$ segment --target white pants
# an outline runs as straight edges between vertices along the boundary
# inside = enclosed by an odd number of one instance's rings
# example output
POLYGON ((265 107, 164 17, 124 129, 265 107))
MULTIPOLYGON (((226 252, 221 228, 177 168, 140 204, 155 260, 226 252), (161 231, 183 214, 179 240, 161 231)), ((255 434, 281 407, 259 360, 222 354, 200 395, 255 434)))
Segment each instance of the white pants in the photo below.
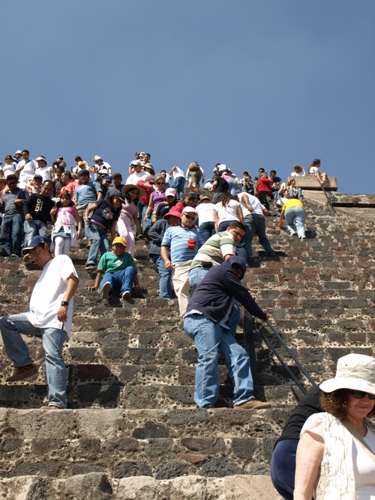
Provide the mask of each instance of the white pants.
POLYGON ((173 283, 175 292, 178 300, 179 306, 179 312, 182 317, 185 313, 190 297, 189 272, 192 260, 182 263, 176 264, 173 269, 172 278, 173 283))

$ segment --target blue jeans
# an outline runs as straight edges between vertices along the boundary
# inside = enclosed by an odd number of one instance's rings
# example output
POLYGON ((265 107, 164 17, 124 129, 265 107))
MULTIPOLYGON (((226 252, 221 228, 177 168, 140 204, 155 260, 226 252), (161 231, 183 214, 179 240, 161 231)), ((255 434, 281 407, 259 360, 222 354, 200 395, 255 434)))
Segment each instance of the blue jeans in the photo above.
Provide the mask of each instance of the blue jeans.
POLYGON ((124 293, 126 291, 132 292, 133 285, 135 273, 133 266, 129 266, 121 271, 110 273, 105 273, 101 279, 100 288, 101 293, 105 283, 110 283, 111 287, 110 295, 117 288, 120 292, 121 297, 124 293))
POLYGON ((164 263, 160 255, 155 254, 151 254, 150 256, 154 264, 156 265, 159 276, 159 290, 160 298, 171 299, 173 298, 173 293, 171 284, 171 280, 172 272, 165 269, 164 263))
POLYGON ((99 251, 100 249, 101 255, 110 250, 109 239, 108 241, 107 231, 95 224, 90 223, 85 226, 85 235, 91 242, 87 259, 86 264, 96 264, 99 251))
POLYGON ((198 408, 209 408, 215 405, 219 395, 219 382, 218 353, 224 354, 226 365, 229 371, 229 375, 234 385, 233 394, 233 404, 236 405, 243 403, 253 398, 253 381, 250 368, 250 363, 249 358, 246 352, 236 341, 230 330, 224 329, 219 325, 214 323, 203 315, 198 314, 194 314, 184 318, 184 328, 187 335, 195 342, 198 353, 198 364, 196 368, 196 375, 194 396, 194 400, 198 408))
POLYGON ((272 251, 271 245, 266 235, 266 225, 265 218, 263 215, 251 213, 245 217, 246 230, 244 238, 244 245, 246 253, 248 259, 253 259, 252 242, 254 234, 258 235, 259 242, 265 250, 267 254, 272 251))
POLYGON ((215 227, 214 222, 208 221, 210 222, 205 222, 199 225, 198 230, 199 234, 200 234, 204 244, 209 238, 215 234, 215 227))
POLYGON ((63 342, 69 338, 63 329, 49 328, 37 328, 32 325, 28 319, 28 315, 23 313, 4 317, 0 319, 0 328, 6 352, 8 356, 13 362, 15 367, 21 367, 32 363, 27 346, 22 338, 21 334, 25 335, 30 334, 42 339, 44 349, 46 356, 46 375, 48 387, 48 392, 49 404, 59 406, 66 407, 66 371, 64 361, 62 355, 63 342))
POLYGON ((31 220, 29 221, 25 220, 24 223, 24 228, 25 236, 24 241, 26 246, 33 236, 38 235, 45 237, 47 237, 47 225, 41 221, 39 220, 31 220))
POLYGON ((148 206, 144 202, 140 201, 139 201, 137 206, 138 212, 138 219, 141 225, 143 233, 151 227, 151 218, 148 218, 147 221, 143 221, 146 214, 148 206))
POLYGON ((287 225, 287 228, 291 234, 294 232, 294 223, 299 237, 305 236, 305 230, 304 226, 305 220, 305 212, 303 208, 298 206, 289 208, 285 212, 285 217, 287 225))
POLYGON ((175 189, 177 194, 182 201, 184 194, 184 190, 186 181, 185 177, 177 177, 174 182, 172 186, 175 189))
MULTIPOLYGON (((297 188, 297 198, 299 199, 303 198, 302 194, 302 190, 301 188, 297 188)), ((292 187, 289 191, 289 197, 291 197, 295 195, 294 189, 292 187)))
POLYGON ((279 441, 273 451, 271 462, 271 479, 274 487, 285 500, 293 500, 296 463, 296 451, 298 443, 298 439, 288 439, 279 441))
POLYGON ((21 215, 14 215, 10 216, 4 216, 2 221, 1 234, 0 238, 2 247, 2 256, 8 256, 15 254, 21 257, 21 251, 22 237, 24 217, 21 215))

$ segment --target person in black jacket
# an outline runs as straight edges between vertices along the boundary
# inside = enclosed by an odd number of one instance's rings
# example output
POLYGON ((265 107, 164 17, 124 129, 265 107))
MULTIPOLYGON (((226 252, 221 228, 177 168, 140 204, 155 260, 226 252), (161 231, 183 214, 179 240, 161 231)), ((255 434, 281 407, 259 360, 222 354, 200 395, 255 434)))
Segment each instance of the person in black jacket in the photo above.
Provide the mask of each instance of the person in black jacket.
POLYGON ((219 387, 218 353, 223 354, 234 387, 233 392, 233 404, 235 408, 254 409, 268 408, 270 404, 255 400, 253 393, 253 381, 250 368, 250 362, 247 353, 235 340, 235 332, 231 329, 229 321, 235 300, 242 304, 251 314, 263 320, 267 319, 268 315, 261 309, 241 282, 246 270, 246 264, 244 260, 235 256, 229 258, 222 264, 212 268, 196 289, 188 305, 184 318, 184 329, 188 336, 194 340, 198 353, 198 362, 196 373, 194 400, 198 408, 212 408, 218 399, 219 387))
POLYGON ((51 220, 50 213, 51 209, 54 207, 54 203, 50 197, 54 187, 53 181, 47 180, 42 185, 40 194, 31 194, 26 200, 23 207, 25 218, 24 224, 25 238, 25 247, 34 236, 39 235, 47 238, 47 223, 51 220))

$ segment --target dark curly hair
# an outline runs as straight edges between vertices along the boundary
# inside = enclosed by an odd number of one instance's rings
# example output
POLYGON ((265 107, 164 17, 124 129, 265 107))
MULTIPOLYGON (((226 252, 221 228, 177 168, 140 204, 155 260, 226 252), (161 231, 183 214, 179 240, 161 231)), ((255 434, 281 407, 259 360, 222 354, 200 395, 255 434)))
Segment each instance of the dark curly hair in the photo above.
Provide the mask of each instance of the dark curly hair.
MULTIPOLYGON (((323 410, 329 413, 338 418, 344 418, 347 416, 347 412, 349 393, 349 389, 341 389, 328 393, 322 392, 320 398, 320 403, 323 410)), ((367 416, 367 417, 375 415, 375 404, 373 409, 367 416)))

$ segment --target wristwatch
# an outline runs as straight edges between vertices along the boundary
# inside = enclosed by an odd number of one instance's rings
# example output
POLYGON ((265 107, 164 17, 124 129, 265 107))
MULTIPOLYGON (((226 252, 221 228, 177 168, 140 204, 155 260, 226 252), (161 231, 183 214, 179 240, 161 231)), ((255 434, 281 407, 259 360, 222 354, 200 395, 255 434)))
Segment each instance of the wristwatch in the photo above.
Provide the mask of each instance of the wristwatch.
POLYGON ((61 301, 61 306, 65 306, 68 307, 69 306, 69 302, 65 301, 61 301))

